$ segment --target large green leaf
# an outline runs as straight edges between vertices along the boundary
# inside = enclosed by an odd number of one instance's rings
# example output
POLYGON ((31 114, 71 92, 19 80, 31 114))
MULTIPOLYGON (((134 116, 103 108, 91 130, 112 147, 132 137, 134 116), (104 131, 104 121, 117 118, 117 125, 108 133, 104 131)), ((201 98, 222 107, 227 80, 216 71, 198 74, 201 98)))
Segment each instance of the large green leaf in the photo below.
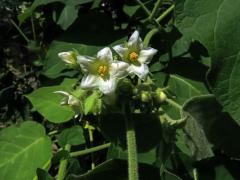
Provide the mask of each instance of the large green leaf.
POLYGON ((207 48, 212 59, 211 68, 211 72, 209 75, 209 81, 214 93, 219 101, 223 106, 223 110, 229 112, 234 119, 240 124, 240 84, 238 80, 240 73, 240 58, 239 54, 240 48, 240 10, 239 12, 240 1, 230 0, 213 0, 209 1, 203 0, 182 0, 177 2, 176 11, 176 25, 186 38, 190 40, 194 39, 199 41, 207 48))
MULTIPOLYGON (((118 180, 126 180, 128 179, 127 170, 127 161, 119 160, 115 159, 113 160, 109 160, 99 165, 93 170, 92 170, 85 174, 81 175, 72 175, 68 176, 67 180, 94 180, 98 179, 111 180, 113 179, 118 180)), ((148 179, 155 180, 160 179, 159 170, 158 168, 145 164, 141 163, 143 164, 139 164, 139 175, 141 180, 148 179)))
POLYGON ((44 127, 37 123, 31 121, 23 122, 20 126, 12 126, 5 129, 0 132, 0 171, 1 179, 11 180, 16 179, 21 180, 32 179, 36 176, 36 172, 37 168, 47 169, 50 164, 52 154, 51 145, 51 141, 49 137, 45 135, 44 127))
POLYGON ((184 105, 183 110, 188 113, 189 118, 187 120, 187 124, 185 128, 186 131, 189 136, 195 143, 196 150, 200 148, 205 151, 209 146, 203 146, 199 147, 202 141, 206 141, 205 137, 207 138, 207 142, 209 142, 214 145, 216 148, 220 149, 225 153, 231 156, 240 157, 240 143, 235 143, 236 137, 240 137, 240 128, 235 121, 230 118, 228 114, 222 112, 222 108, 216 100, 214 96, 210 95, 204 95, 206 96, 201 96, 193 98, 184 105))
POLYGON ((54 94, 55 91, 65 91, 70 90, 75 83, 76 83, 76 79, 65 79, 61 84, 56 86, 42 87, 34 91, 26 96, 31 102, 35 110, 37 111, 48 120, 54 123, 60 123, 65 122, 69 120, 74 116, 74 112, 70 107, 66 106, 61 106, 60 103, 62 98, 59 94, 54 94))

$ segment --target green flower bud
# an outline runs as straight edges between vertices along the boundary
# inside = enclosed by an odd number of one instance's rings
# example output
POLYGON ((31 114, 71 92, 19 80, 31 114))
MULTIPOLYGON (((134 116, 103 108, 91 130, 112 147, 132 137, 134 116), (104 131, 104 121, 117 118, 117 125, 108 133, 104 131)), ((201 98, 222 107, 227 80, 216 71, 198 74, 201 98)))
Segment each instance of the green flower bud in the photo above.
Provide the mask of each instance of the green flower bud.
POLYGON ((167 97, 167 96, 159 87, 156 91, 156 97, 155 95, 156 100, 158 103, 162 103, 166 101, 167 97))
POLYGON ((141 94, 141 101, 144 102, 149 102, 153 99, 152 98, 150 93, 146 91, 142 91, 141 94))

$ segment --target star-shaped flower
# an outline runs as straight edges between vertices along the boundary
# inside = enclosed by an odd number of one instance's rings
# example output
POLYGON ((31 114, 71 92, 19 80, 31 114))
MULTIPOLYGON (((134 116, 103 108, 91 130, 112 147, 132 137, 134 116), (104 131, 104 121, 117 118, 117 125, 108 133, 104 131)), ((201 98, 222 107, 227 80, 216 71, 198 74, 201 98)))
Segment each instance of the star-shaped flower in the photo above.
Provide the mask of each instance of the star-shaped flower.
POLYGON ((119 55, 122 59, 124 61, 128 63, 129 65, 128 69, 127 70, 130 74, 134 74, 138 76, 141 79, 145 79, 148 73, 149 73, 149 69, 147 64, 151 61, 152 57, 157 53, 157 50, 153 48, 150 47, 144 48, 143 45, 141 38, 139 36, 139 32, 137 31, 135 31, 131 36, 129 39, 127 44, 123 44, 114 46, 113 48, 119 55))
POLYGON ((114 92, 118 83, 119 79, 123 78, 128 75, 127 72, 128 64, 124 62, 113 60, 112 53, 110 49, 111 48, 106 47, 105 48, 101 50, 98 52, 96 57, 82 56, 81 55, 77 56, 78 63, 79 63, 83 73, 84 73, 84 76, 81 82, 81 88, 86 89, 99 89, 102 93, 107 94, 114 92))

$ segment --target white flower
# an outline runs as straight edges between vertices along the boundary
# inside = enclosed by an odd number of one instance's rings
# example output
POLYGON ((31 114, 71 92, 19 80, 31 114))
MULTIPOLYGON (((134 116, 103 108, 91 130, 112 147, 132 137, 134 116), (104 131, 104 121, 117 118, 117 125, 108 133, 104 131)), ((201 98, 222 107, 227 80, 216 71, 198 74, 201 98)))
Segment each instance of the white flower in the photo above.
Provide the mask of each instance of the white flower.
POLYGON ((60 58, 66 63, 69 65, 76 65, 77 63, 77 59, 75 53, 73 51, 70 51, 66 52, 62 52, 58 53, 59 58, 60 58))
POLYGON ((62 95, 64 97, 60 104, 61 105, 77 106, 79 106, 79 102, 80 103, 78 99, 69 93, 65 91, 55 91, 54 93, 62 95))
POLYGON ((128 75, 127 72, 128 64, 124 62, 118 61, 113 61, 112 53, 110 49, 111 48, 106 47, 97 53, 97 57, 81 56, 77 56, 77 59, 84 74, 85 74, 83 78, 80 86, 84 89, 96 89, 98 88, 102 93, 107 94, 108 94, 115 91, 119 79, 120 79, 128 75))
POLYGON ((153 48, 149 47, 148 48, 144 48, 143 45, 141 38, 139 36, 139 32, 137 31, 135 31, 131 36, 129 39, 127 44, 116 45, 116 46, 112 48, 116 51, 125 62, 129 63, 129 66, 127 70, 130 74, 134 74, 138 76, 141 79, 145 79, 148 73, 149 73, 149 69, 147 65, 151 60, 153 56, 157 53, 157 50, 153 48))

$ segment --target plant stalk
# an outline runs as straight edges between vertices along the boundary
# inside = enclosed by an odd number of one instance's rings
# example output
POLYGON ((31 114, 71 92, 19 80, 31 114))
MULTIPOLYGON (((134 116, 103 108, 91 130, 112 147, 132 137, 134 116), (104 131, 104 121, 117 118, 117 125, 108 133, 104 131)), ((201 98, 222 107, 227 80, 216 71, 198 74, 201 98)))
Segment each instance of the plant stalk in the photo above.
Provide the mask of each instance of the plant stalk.
POLYGON ((104 149, 110 147, 111 143, 107 143, 102 145, 101 145, 91 148, 84 150, 73 152, 70 153, 70 157, 75 157, 84 155, 94 152, 104 149))
POLYGON ((158 28, 153 28, 155 29, 150 30, 146 35, 143 42, 144 46, 144 47, 148 47, 149 43, 151 39, 159 30, 158 28))
POLYGON ((27 37, 23 32, 12 19, 9 19, 12 24, 17 30, 20 34, 25 40, 28 44, 30 41, 27 37))
MULTIPOLYGON (((93 145, 93 131, 90 129, 88 129, 90 143, 91 148, 93 145)), ((91 169, 93 170, 95 167, 94 159, 94 155, 92 151, 91 156, 91 169)))
POLYGON ((153 19, 157 11, 161 4, 161 0, 158 0, 155 4, 153 9, 149 17, 150 20, 154 20, 153 19))
MULTIPOLYGON (((66 173, 67 163, 68 165, 68 160, 67 159, 63 159, 60 161, 59 170, 58 171, 57 180, 64 180, 66 173)), ((64 148, 66 151, 70 151, 71 145, 67 144, 64 148)))
POLYGON ((173 11, 175 7, 175 4, 172 4, 169 8, 160 15, 156 20, 159 24, 169 13, 171 13, 172 9, 173 11))
POLYGON ((126 128, 127 149, 128 153, 128 179, 131 180, 138 180, 138 167, 137 152, 136 135, 135 131, 134 122, 131 116, 130 110, 129 107, 125 107, 124 105, 124 113, 126 128))

